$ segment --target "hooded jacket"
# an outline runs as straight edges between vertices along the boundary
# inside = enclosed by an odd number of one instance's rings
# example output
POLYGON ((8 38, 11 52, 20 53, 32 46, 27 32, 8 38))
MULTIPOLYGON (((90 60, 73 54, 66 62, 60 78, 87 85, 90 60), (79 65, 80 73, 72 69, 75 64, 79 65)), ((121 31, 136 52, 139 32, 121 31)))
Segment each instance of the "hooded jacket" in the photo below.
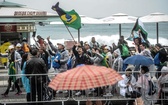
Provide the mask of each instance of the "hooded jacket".
POLYGON ((118 71, 122 71, 123 65, 123 59, 121 57, 121 53, 119 49, 117 49, 113 52, 116 53, 118 55, 114 60, 112 67, 114 70, 118 71))

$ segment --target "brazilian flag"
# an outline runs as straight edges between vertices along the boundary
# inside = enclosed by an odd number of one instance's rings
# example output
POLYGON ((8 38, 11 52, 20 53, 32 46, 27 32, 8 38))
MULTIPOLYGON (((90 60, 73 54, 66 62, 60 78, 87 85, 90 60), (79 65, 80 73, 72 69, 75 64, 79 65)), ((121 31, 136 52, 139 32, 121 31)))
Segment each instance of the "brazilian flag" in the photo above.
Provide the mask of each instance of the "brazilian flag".
POLYGON ((57 2, 56 5, 52 6, 52 9, 57 12, 60 18, 66 26, 72 27, 72 28, 76 29, 80 29, 81 27, 81 19, 79 15, 78 16, 78 12, 77 14, 75 10, 68 11, 64 11, 63 9, 59 7, 59 2, 57 2))

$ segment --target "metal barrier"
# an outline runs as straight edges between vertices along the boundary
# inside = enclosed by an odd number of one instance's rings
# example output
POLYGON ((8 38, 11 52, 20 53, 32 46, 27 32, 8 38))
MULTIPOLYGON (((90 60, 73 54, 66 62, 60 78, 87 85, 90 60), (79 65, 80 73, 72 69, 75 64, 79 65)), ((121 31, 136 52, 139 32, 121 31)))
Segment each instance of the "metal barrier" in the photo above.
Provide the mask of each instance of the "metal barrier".
MULTIPOLYGON (((116 85, 103 87, 102 88, 98 88, 90 89, 83 91, 80 92, 84 93, 79 96, 78 96, 74 94, 78 91, 68 91, 68 93, 65 91, 62 92, 64 93, 56 93, 56 91, 50 91, 51 95, 52 93, 52 98, 51 100, 39 101, 32 101, 37 103, 42 102, 62 102, 62 105, 64 105, 64 103, 65 101, 74 100, 78 102, 78 105, 80 104, 80 102, 89 100, 93 101, 100 100, 106 102, 106 104, 116 103, 115 102, 115 101, 119 102, 123 101, 126 102, 129 100, 135 100, 135 98, 128 98, 121 96, 119 92, 119 88, 117 84, 116 85), (99 93, 101 89, 105 89, 103 90, 107 93, 111 93, 113 94, 108 94, 104 95, 99 93), (53 96, 55 93, 55 97, 53 96), (97 91, 93 90, 96 89, 97 91)), ((26 100, 26 93, 24 88, 23 88, 21 80, 18 80, 21 82, 18 82, 20 87, 21 87, 22 93, 19 95, 15 95, 16 91, 17 93, 16 88, 14 92, 9 92, 8 96, 7 97, 1 96, 0 101, 0 103, 6 105, 4 104, 17 103, 33 103, 31 102, 26 100)), ((151 98, 145 96, 142 96, 144 100, 151 101, 153 105, 157 100, 163 101, 162 102, 162 104, 165 105, 164 103, 168 100, 168 93, 163 91, 162 96, 160 99, 156 96, 158 96, 158 92, 156 92, 156 94, 151 98)), ((0 90, 1 94, 4 93, 7 88, 8 84, 9 75, 6 74, 2 75, 1 73, 0 75, 0 90)), ((44 75, 40 74, 36 75, 25 75, 27 76, 32 77, 41 76, 45 76, 46 78, 44 79, 48 80, 47 76, 51 79, 57 75, 56 73, 51 73, 44 75)), ((153 78, 156 85, 156 89, 158 90, 157 82, 157 78, 156 80, 153 78)), ((11 76, 15 76, 19 78, 24 75, 10 75, 11 76)), ((123 74, 126 72, 121 72, 119 73, 123 74)), ((155 72, 153 73, 159 74, 159 72, 155 72)), ((133 72, 136 73, 140 73, 138 72, 133 72)), ((164 85, 167 86, 167 84, 164 85)), ((40 87, 42 87, 41 85, 40 87)))
MULTIPOLYGON (((44 101, 44 96, 42 97, 43 99, 40 99, 43 101, 39 101, 36 99, 36 101, 31 102, 26 100, 27 93, 26 92, 22 84, 21 77, 22 76, 26 76, 24 75, 11 75, 3 74, 5 75, 0 75, 0 90, 1 94, 0 103, 6 105, 4 104, 23 103, 39 103, 43 102, 41 103, 52 102, 62 102, 63 105, 65 101, 69 100, 69 98, 68 93, 56 94, 56 91, 51 90, 53 89, 48 89, 50 92, 51 99, 45 100, 44 101), (17 89, 13 89, 15 90, 11 92, 11 89, 14 84, 11 84, 11 87, 7 96, 2 95, 2 93, 3 93, 7 90, 9 77, 11 77, 11 76, 15 76, 17 79, 18 77, 17 81, 19 85, 22 92, 19 94, 15 94, 17 93, 17 89), (53 96, 54 95, 56 96, 53 96)), ((39 76, 37 77, 41 76, 45 76, 46 78, 46 80, 48 80, 47 76, 49 76, 51 78, 56 75, 55 73, 53 74, 48 74, 44 75, 40 74, 36 75, 25 75, 30 77, 28 78, 39 76)), ((41 89, 43 88, 43 90, 44 90, 43 86, 41 84, 41 89)), ((43 95, 42 92, 41 95, 43 95)), ((30 97, 32 97, 31 95, 30 97)), ((35 97, 37 98, 39 97, 35 97)))

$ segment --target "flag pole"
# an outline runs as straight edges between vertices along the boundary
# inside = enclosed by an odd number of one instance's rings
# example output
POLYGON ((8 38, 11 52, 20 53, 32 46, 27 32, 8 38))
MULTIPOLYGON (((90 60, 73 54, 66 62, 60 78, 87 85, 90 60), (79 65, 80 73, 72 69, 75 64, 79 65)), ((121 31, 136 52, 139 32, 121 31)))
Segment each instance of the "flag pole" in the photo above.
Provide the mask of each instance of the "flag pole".
POLYGON ((78 29, 78 42, 80 42, 80 29, 78 29))
POLYGON ((71 36, 74 42, 75 42, 75 40, 68 27, 64 24, 66 28, 71 36))

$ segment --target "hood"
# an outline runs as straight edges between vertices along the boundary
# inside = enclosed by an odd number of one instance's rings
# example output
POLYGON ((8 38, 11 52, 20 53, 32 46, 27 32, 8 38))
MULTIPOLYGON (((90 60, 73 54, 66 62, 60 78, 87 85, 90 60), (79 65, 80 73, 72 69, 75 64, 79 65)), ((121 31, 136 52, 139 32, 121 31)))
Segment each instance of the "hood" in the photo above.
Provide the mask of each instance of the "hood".
POLYGON ((117 49, 113 52, 115 53, 119 56, 121 56, 121 53, 119 49, 117 49))

